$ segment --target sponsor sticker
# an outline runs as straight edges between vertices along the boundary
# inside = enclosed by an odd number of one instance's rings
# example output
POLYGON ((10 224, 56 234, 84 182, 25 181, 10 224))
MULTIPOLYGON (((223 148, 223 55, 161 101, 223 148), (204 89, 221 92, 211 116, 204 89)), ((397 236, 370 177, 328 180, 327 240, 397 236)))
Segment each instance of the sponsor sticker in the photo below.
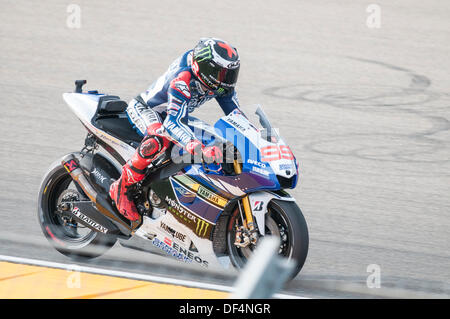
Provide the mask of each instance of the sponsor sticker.
POLYGON ((155 247, 159 248, 169 255, 177 259, 186 263, 191 263, 192 259, 190 258, 185 254, 176 250, 171 247, 172 243, 168 244, 166 238, 163 242, 157 238, 152 239, 152 243, 155 247))
POLYGON ((229 63, 227 67, 230 68, 236 68, 240 66, 240 61, 238 60, 230 63, 229 63))
POLYGON ((94 170, 90 173, 93 174, 99 181, 100 179, 101 184, 102 182, 103 184, 106 179, 106 177, 105 177, 100 173, 101 172, 96 169, 98 168, 94 168, 94 170))
POLYGON ((242 125, 233 119, 229 117, 225 120, 233 126, 241 131, 246 131, 247 128, 242 125))
POLYGON ((183 81, 178 81, 174 83, 174 88, 181 93, 187 98, 190 98, 191 96, 189 88, 185 82, 183 81))
MULTIPOLYGON (((180 183, 186 187, 194 192, 196 192, 199 197, 208 201, 220 207, 225 207, 228 202, 228 200, 218 195, 206 188, 201 185, 185 175, 174 176, 174 180, 180 183)), ((181 191, 180 194, 184 194, 181 191)), ((175 189, 178 191, 178 188, 175 189)))
POLYGON ((199 196, 200 197, 207 200, 208 201, 212 202, 218 206, 223 208, 224 207, 225 207, 228 201, 222 197, 218 195, 213 192, 202 186, 201 185, 198 189, 197 193, 199 196))
POLYGON ((280 170, 289 170, 293 169, 293 168, 292 164, 280 164, 279 167, 280 170))
POLYGON ((252 171, 261 175, 266 176, 266 177, 270 175, 269 171, 266 170, 259 167, 253 166, 252 169, 252 171))
POLYGON ((202 237, 209 237, 208 233, 209 234, 210 234, 211 230, 210 228, 211 224, 202 219, 198 219, 196 225, 195 233, 199 236, 202 237))
POLYGON ((169 234, 175 239, 177 239, 183 242, 183 244, 186 240, 186 235, 179 232, 174 229, 163 222, 160 222, 160 228, 164 230, 165 232, 169 234))
POLYGON ((186 144, 191 140, 191 136, 188 134, 180 127, 172 121, 165 119, 167 120, 163 123, 167 131, 178 140, 186 144))
POLYGON ((179 176, 175 176, 174 179, 182 184, 193 191, 196 192, 200 186, 200 184, 189 177, 185 175, 177 175, 179 176))
POLYGON ((108 231, 109 230, 98 223, 91 219, 85 215, 81 213, 80 209, 78 207, 74 207, 73 211, 72 212, 73 214, 86 223, 99 231, 103 233, 107 233, 108 231))
POLYGON ((72 159, 67 162, 64 162, 64 166, 66 170, 70 173, 79 167, 75 160, 72 159))
POLYGON ((166 196, 165 201, 169 204, 168 211, 180 222, 185 225, 190 229, 198 236, 202 238, 210 238, 212 228, 212 224, 203 219, 187 210, 176 201, 170 197, 166 196))
POLYGON ((181 196, 186 197, 196 197, 196 194, 191 192, 180 186, 174 186, 175 190, 179 193, 180 193, 181 196))
POLYGON ((152 243, 155 247, 159 248, 169 255, 177 259, 186 263, 191 263, 194 261, 199 264, 205 267, 208 267, 208 261, 204 260, 198 255, 196 255, 192 252, 187 249, 182 247, 173 241, 166 237, 163 241, 162 241, 157 238, 153 239, 152 243))
POLYGON ((255 201, 253 205, 253 211, 262 211, 264 203, 263 201, 255 201))
POLYGON ((252 159, 249 159, 248 158, 247 163, 258 166, 261 168, 266 168, 266 164, 262 163, 252 159))

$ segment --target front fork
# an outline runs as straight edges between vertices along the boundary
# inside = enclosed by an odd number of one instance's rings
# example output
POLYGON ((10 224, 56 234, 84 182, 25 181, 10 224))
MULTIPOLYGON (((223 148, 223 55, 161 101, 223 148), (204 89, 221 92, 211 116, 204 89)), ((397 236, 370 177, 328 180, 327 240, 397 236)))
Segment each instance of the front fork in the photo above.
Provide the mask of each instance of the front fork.
MULTIPOLYGON (((239 247, 246 247, 250 244, 256 244, 258 237, 258 232, 255 225, 248 195, 242 198, 242 204, 244 212, 244 216, 242 216, 242 207, 238 201, 238 208, 240 212, 243 225, 236 230, 236 234, 235 245, 239 247)), ((233 163, 236 174, 242 174, 242 169, 241 164, 235 159, 233 163)))

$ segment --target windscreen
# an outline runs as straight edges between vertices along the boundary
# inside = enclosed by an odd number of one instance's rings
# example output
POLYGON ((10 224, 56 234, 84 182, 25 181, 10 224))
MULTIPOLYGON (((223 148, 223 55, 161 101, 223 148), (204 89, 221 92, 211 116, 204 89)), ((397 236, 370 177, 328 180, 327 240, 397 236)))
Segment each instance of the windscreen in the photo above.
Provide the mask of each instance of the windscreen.
POLYGON ((244 114, 254 126, 258 129, 260 133, 262 138, 267 141, 273 143, 277 143, 279 139, 279 134, 278 130, 272 126, 268 117, 260 104, 253 104, 251 105, 244 106, 240 108, 244 114))

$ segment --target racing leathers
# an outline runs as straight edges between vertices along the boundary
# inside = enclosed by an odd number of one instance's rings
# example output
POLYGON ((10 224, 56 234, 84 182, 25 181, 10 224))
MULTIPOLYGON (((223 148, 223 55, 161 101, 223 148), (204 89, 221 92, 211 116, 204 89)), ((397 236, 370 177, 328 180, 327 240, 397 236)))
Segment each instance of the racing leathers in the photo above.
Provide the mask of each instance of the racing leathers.
POLYGON ((207 101, 215 98, 222 110, 227 115, 239 106, 235 91, 227 95, 219 95, 199 82, 192 71, 192 50, 186 52, 172 63, 166 72, 161 76, 144 92, 130 102, 127 111, 129 119, 138 132, 143 136, 143 140, 130 160, 122 167, 122 177, 113 183, 110 190, 110 195, 122 215, 133 221, 139 219, 139 214, 128 190, 131 186, 145 178, 146 169, 152 161, 167 150, 171 143, 177 144, 193 155, 201 154, 208 158, 217 159, 221 158, 221 151, 216 147, 204 147, 188 126, 188 114, 207 101))

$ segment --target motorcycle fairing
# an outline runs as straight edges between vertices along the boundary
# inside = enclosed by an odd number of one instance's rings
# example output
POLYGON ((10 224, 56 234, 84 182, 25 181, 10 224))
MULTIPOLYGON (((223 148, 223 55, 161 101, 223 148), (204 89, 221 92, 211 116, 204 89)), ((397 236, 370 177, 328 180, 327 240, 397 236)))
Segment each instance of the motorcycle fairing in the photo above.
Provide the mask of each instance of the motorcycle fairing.
POLYGON ((261 192, 256 192, 249 194, 250 207, 252 211, 252 213, 255 218, 260 234, 264 236, 265 222, 265 214, 267 214, 267 208, 269 203, 274 199, 286 201, 295 201, 295 199, 291 197, 285 196, 281 196, 277 194, 271 192, 259 191, 261 192))
POLYGON ((181 182, 183 175, 178 175, 173 178, 170 178, 171 184, 176 197, 179 203, 191 211, 196 212, 201 217, 215 224, 216 219, 228 202, 228 200, 216 194, 199 183, 195 189, 186 188, 181 182))
POLYGON ((254 188, 248 189, 247 193, 264 189, 269 190, 278 190, 282 188, 295 188, 297 183, 298 175, 298 164, 290 149, 283 140, 270 125, 262 110, 258 107, 256 114, 260 117, 260 121, 266 125, 261 131, 257 128, 237 109, 232 112, 228 115, 218 120, 215 125, 216 131, 222 138, 230 140, 238 149, 242 157, 242 172, 250 174, 258 175, 271 182, 271 186, 260 187, 260 189, 254 188), (285 183, 288 179, 290 183, 285 183))
POLYGON ((120 164, 124 164, 134 154, 135 150, 132 146, 93 125, 92 121, 96 114, 99 100, 102 94, 69 93, 68 93, 64 93, 63 96, 64 99, 71 109, 86 128, 90 132, 96 136, 103 143, 102 146, 109 147, 108 151, 118 160, 120 164))
POLYGON ((184 187, 171 177, 158 181, 150 185, 152 190, 165 202, 167 211, 175 217, 179 222, 187 227, 198 237, 203 238, 211 239, 212 230, 215 223, 211 220, 205 217, 209 212, 218 209, 205 201, 201 201, 198 197, 197 193, 191 191, 184 187), (192 206, 185 204, 186 200, 190 195, 192 199, 192 203, 195 203, 197 209, 201 209, 198 211, 191 210, 192 206))
MULTIPOLYGON (((212 240, 215 223, 205 218, 211 211, 217 211, 221 212, 221 210, 210 202, 203 200, 198 193, 187 187, 173 177, 169 177, 164 179, 156 181, 150 184, 151 188, 163 202, 161 209, 166 209, 166 213, 156 219, 157 220, 144 216, 142 226, 136 231, 136 235, 144 238, 151 239, 153 246, 162 250, 171 256, 185 262, 192 263, 190 262, 198 263, 206 267, 211 265, 220 266, 221 264, 213 249, 212 240), (173 237, 174 231, 181 234, 178 238, 173 237), (195 207, 196 211, 190 210, 195 207)), ((204 186, 198 185, 199 188, 204 186)))
MULTIPOLYGON (((82 189, 95 205, 96 211, 99 216, 95 217, 95 211, 85 212, 85 214, 89 214, 93 219, 99 222, 105 217, 117 227, 113 232, 117 230, 126 237, 130 235, 133 229, 139 227, 141 221, 133 223, 114 210, 106 191, 109 187, 112 178, 120 176, 120 172, 119 168, 113 165, 106 157, 99 153, 95 154, 70 153, 62 159, 62 163, 77 184, 77 189, 82 189), (83 184, 73 175, 77 169, 81 169, 82 174, 76 174, 82 178, 87 178, 87 189, 83 188, 83 184), (108 162, 110 165, 102 165, 108 162), (77 162, 78 165, 71 164, 77 162)), ((106 227, 112 230, 112 227, 106 227)))
MULTIPOLYGON (((281 188, 277 175, 287 177, 280 165, 291 166, 293 161, 280 159, 269 163, 262 161, 260 140, 262 134, 249 122, 244 120, 240 112, 234 111, 227 116, 222 118, 212 127, 203 125, 204 131, 216 134, 220 140, 226 138, 226 129, 234 129, 235 136, 232 140, 243 157, 243 172, 239 175, 225 175, 221 173, 211 173, 199 164, 189 165, 172 177, 157 179, 149 185, 165 203, 168 213, 155 220, 144 216, 142 226, 136 230, 136 235, 152 240, 154 246, 167 251, 168 247, 178 251, 173 257, 188 256, 184 261, 194 260, 204 265, 213 264, 221 264, 214 251, 212 244, 214 229, 220 216, 235 199, 250 194, 251 207, 259 230, 264 236, 264 216, 267 212, 267 205, 272 199, 292 200, 273 193, 265 192, 269 190, 275 191, 281 188), (183 234, 189 239, 184 242, 177 238, 171 237, 173 233, 167 229, 174 230, 183 234), (185 184, 186 178, 190 179, 190 185, 185 184), (214 199, 209 195, 215 192, 214 199)), ((64 99, 86 128, 108 147, 111 153, 116 152, 120 158, 119 163, 122 164, 134 154, 135 150, 132 146, 95 126, 92 121, 96 115, 99 98, 102 94, 66 93, 64 99)), ((201 138, 205 144, 210 145, 218 140, 213 136, 207 139, 203 133, 201 138)), ((279 146, 284 144, 280 138, 276 143, 262 142, 263 145, 279 146)), ((201 121, 192 121, 192 126, 201 126, 201 121)), ((291 186, 295 187, 296 180, 291 186)))

